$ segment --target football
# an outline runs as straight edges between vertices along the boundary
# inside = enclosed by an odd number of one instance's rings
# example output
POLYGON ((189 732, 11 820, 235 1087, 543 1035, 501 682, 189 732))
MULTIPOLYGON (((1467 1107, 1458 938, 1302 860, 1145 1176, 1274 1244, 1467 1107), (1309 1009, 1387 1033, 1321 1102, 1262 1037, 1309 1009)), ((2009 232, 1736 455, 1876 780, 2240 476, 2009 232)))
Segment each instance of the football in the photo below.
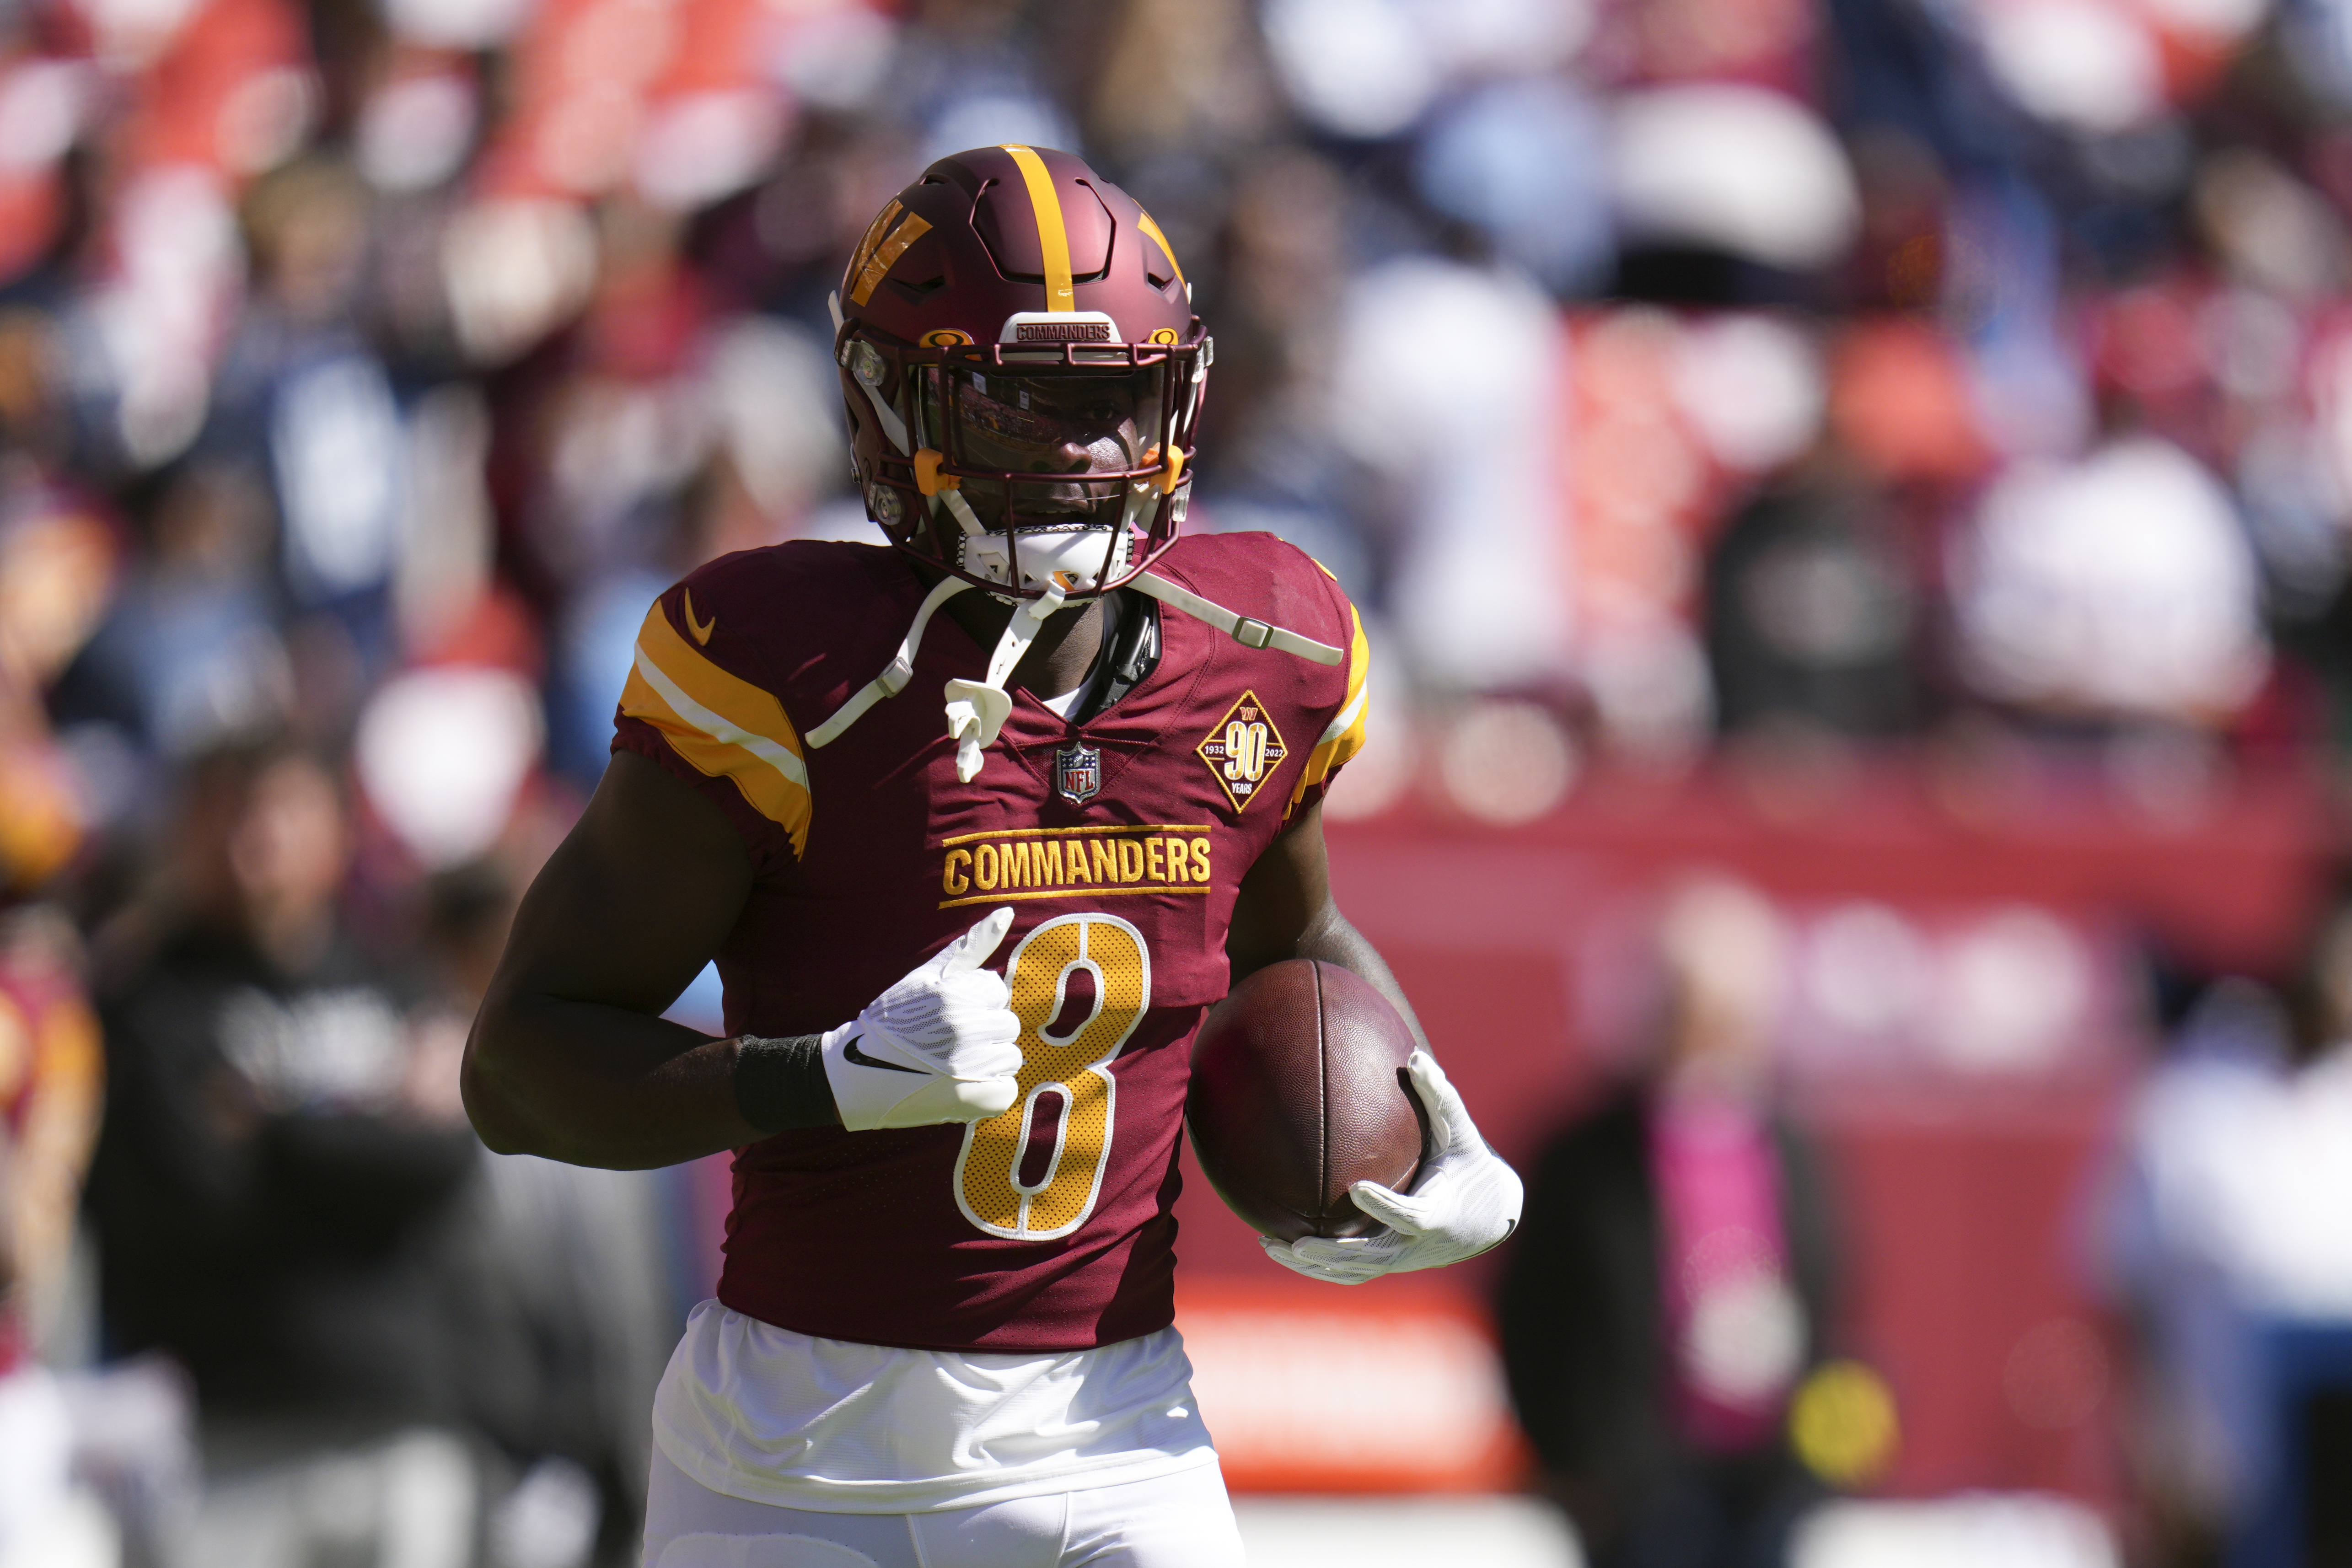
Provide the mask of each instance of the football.
POLYGON ((1246 978, 1210 1012, 1194 1043, 1186 1117, 1201 1167, 1227 1206, 1262 1234, 1285 1240, 1365 1234, 1377 1226, 1349 1198, 1350 1184, 1368 1179, 1401 1191, 1410 1187, 1424 1154, 1427 1119, 1403 1069, 1415 1043, 1402 1016, 1371 985, 1349 971, 1322 961, 1297 959, 1271 964, 1246 978))

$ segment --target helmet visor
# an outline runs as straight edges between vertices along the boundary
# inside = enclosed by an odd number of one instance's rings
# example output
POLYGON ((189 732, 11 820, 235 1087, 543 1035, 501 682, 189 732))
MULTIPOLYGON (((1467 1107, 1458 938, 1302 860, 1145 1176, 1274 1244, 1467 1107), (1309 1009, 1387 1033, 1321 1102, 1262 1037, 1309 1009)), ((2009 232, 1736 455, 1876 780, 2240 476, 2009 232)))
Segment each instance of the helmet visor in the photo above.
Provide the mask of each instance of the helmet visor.
POLYGON ((1128 481, 1158 472, 1166 435, 1161 411, 1164 376, 1160 367, 1012 374, 958 366, 943 369, 932 381, 926 422, 936 430, 946 470, 963 479, 966 498, 988 522, 1089 516, 1118 502, 1128 481))

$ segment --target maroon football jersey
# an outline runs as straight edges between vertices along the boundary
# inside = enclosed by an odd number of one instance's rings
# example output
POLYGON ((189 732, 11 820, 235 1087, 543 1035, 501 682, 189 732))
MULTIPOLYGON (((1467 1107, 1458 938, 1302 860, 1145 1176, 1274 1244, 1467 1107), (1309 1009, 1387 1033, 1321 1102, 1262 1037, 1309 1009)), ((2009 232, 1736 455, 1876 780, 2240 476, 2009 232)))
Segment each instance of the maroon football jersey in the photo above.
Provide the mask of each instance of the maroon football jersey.
POLYGON ((1272 535, 1186 538, 1156 568, 1160 575, 1238 614, 1348 651, 1336 666, 1243 643, 1181 611, 1161 611, 1161 657, 1152 674, 1093 719, 1074 726, 1023 692, 973 781, 959 783, 940 693, 948 679, 982 677, 989 656, 946 614, 930 621, 908 685, 820 747, 804 741, 891 661, 925 592, 908 563, 888 548, 803 541, 727 556, 700 569, 658 599, 643 626, 614 742, 656 761, 725 810, 750 850, 756 882, 719 957, 729 1032, 794 1037, 834 1027, 993 908, 1010 902, 1018 918, 995 959, 1023 1024, 1022 1099, 1003 1115, 977 1124, 876 1131, 792 1130, 737 1151, 720 1300, 749 1316, 811 1335, 927 1349, 1061 1352, 1152 1332, 1171 1321, 1177 1160, 1192 1034, 1228 987, 1225 937, 1241 879, 1293 811, 1362 744, 1367 651, 1354 611, 1329 574, 1272 535))

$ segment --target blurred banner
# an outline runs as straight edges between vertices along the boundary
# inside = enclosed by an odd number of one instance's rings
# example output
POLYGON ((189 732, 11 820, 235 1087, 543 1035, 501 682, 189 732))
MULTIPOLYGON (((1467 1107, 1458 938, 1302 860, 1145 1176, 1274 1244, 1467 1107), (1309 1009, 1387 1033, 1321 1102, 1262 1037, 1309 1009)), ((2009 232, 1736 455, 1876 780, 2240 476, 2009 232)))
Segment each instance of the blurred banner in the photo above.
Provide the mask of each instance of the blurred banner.
POLYGON ((1240 1491, 1332 1493, 1363 1491, 1448 1492, 1516 1490, 1527 1474, 1526 1452, 1510 1413, 1489 1323, 1475 1304, 1437 1284, 1399 1279, 1356 1289, 1295 1289, 1277 1279, 1218 1276, 1180 1284, 1176 1320, 1194 1370, 1192 1388, 1215 1439, 1227 1485, 1240 1491))

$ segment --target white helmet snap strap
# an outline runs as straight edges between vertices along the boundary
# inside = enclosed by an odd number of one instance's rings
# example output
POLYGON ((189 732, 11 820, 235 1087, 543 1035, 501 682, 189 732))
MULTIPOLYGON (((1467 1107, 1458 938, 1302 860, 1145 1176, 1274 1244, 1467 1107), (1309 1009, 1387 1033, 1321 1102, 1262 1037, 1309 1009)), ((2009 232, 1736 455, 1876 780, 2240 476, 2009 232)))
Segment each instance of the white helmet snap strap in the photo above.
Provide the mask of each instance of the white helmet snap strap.
MULTIPOLYGON (((1030 646, 1045 621, 1062 607, 1066 596, 1058 584, 1049 584, 1044 595, 1020 604, 995 647, 983 681, 951 679, 945 684, 949 734, 958 742, 958 773, 964 783, 978 775, 985 748, 993 743, 1010 712, 1011 700, 1003 684, 1030 646)), ((1125 584, 1171 607, 1186 613, 1253 648, 1270 647, 1327 666, 1337 666, 1347 657, 1342 649, 1234 613, 1153 573, 1141 573, 1125 584)), ((896 695, 908 685, 928 623, 947 600, 976 584, 950 576, 935 584, 923 600, 892 663, 848 699, 831 717, 803 737, 807 747, 821 748, 835 741, 878 701, 896 695)))
POLYGON ((806 745, 815 749, 832 742, 880 700, 897 695, 911 678, 915 659, 929 620, 947 600, 974 585, 961 578, 944 578, 930 590, 921 604, 894 660, 880 674, 851 696, 837 711, 803 738, 806 745))
POLYGON ((902 456, 910 455, 909 438, 904 423, 896 411, 882 400, 876 389, 860 378, 858 384, 884 433, 902 456))
POLYGON ((1338 666, 1346 658, 1346 650, 1238 614, 1204 598, 1156 574, 1146 572, 1134 576, 1125 585, 1193 616, 1253 648, 1271 647, 1322 665, 1338 666))
POLYGON ((1022 602, 1014 610, 991 658, 983 682, 953 679, 945 683, 947 731, 958 743, 957 772, 961 782, 968 783, 981 772, 984 749, 994 742, 1011 710, 1011 698, 1002 686, 1047 619, 1060 609, 1066 598, 1058 584, 1049 584, 1040 597, 1022 602))

